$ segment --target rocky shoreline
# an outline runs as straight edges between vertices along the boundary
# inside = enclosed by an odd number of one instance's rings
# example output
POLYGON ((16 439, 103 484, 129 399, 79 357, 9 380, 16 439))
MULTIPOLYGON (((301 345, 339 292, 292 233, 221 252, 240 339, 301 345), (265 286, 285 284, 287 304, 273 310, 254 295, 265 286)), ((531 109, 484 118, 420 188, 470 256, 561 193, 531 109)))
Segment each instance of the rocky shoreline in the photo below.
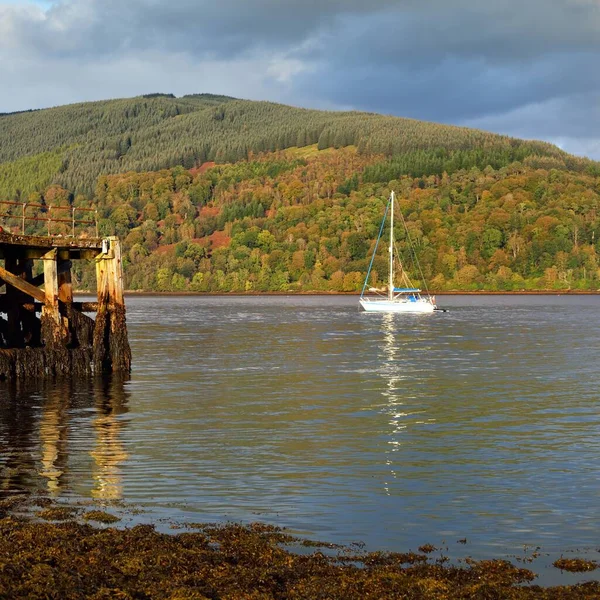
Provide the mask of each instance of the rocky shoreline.
MULTIPOLYGON (((113 525, 120 518, 104 511, 57 505, 43 498, 26 505, 19 499, 0 501, 0 599, 7 599, 159 599, 182 600, 229 599, 337 599, 350 600, 407 598, 428 600, 463 599, 579 599, 600 597, 600 582, 595 581, 565 586, 543 587, 535 585, 535 573, 505 560, 465 560, 454 566, 432 545, 421 546, 418 552, 364 552, 357 548, 305 540, 291 536, 279 528, 262 524, 211 524, 187 525, 185 531, 161 534, 151 524, 125 528, 113 525)), ((594 570, 599 566, 595 561, 573 558, 556 561, 555 568, 578 572, 594 570)))

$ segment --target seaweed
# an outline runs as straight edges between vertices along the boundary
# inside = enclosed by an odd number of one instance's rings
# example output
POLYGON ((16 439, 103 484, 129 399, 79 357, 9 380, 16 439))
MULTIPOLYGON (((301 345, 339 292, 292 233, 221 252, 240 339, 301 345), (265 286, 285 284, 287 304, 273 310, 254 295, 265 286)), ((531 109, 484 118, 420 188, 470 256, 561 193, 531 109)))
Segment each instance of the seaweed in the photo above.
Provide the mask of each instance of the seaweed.
MULTIPOLYGON (((167 534, 158 532, 152 525, 138 525, 130 528, 96 527, 85 521, 105 522, 111 515, 97 509, 80 514, 78 508, 41 502, 43 508, 37 515, 54 522, 8 515, 24 501, 18 498, 0 502, 0 598, 81 600, 136 599, 204 600, 229 599, 352 600, 409 598, 414 600, 485 599, 531 600, 536 599, 576 599, 600 597, 600 583, 594 581, 576 585, 544 588, 530 583, 536 578, 533 573, 506 560, 475 560, 467 557, 462 566, 446 565, 430 560, 427 554, 436 549, 430 544, 422 545, 418 552, 357 552, 355 547, 346 547, 332 557, 317 551, 303 555, 286 549, 282 545, 304 543, 278 527, 259 523, 197 524, 189 527, 190 531, 167 534)), ((580 562, 596 565, 594 561, 560 559, 554 565, 564 568, 580 562)))
POLYGON ((83 514, 83 519, 87 521, 93 521, 105 524, 111 524, 120 521, 120 518, 116 516, 106 512, 98 510, 93 510, 83 514))
POLYGON ((553 566, 562 570, 570 572, 588 572, 597 569, 599 565, 596 561, 577 558, 569 559, 562 557, 553 562, 553 566))

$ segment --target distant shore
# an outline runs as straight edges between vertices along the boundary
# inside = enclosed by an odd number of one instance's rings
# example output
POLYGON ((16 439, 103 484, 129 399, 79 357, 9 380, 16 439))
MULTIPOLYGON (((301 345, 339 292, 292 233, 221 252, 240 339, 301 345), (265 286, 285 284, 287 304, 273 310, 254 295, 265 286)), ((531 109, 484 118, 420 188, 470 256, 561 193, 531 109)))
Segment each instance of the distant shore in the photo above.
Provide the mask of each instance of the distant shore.
MULTIPOLYGON (((262 296, 354 296, 358 297, 361 294, 357 292, 309 292, 277 291, 259 292, 255 291, 245 292, 193 292, 189 291, 169 292, 126 290, 124 295, 131 296, 204 296, 227 297, 262 296)), ((584 295, 600 295, 600 290, 564 290, 560 291, 554 290, 526 290, 521 291, 451 291, 429 292, 433 296, 451 296, 455 295, 459 296, 463 295, 476 296, 512 296, 529 295, 552 296, 573 295, 571 296, 584 295)), ((81 295, 92 294, 92 292, 83 292, 76 292, 81 295)))

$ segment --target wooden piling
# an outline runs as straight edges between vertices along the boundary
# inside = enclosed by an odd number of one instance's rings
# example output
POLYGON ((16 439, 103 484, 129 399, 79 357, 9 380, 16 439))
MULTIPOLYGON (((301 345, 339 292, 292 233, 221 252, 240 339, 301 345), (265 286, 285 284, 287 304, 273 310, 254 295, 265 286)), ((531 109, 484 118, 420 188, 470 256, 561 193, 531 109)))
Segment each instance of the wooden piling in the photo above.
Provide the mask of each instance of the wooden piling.
POLYGON ((58 284, 57 251, 55 248, 42 256, 44 272, 44 292, 45 298, 42 310, 41 317, 42 341, 46 348, 59 349, 66 346, 66 326, 63 322, 59 307, 58 284))
MULTIPOLYGON (((41 343, 41 321, 36 316, 34 307, 31 303, 31 299, 28 295, 21 292, 21 297, 20 314, 22 330, 23 342, 25 346, 39 346, 41 343)), ((22 278, 27 282, 33 280, 33 259, 21 259, 19 265, 22 278)))
POLYGON ((120 240, 116 237, 111 237, 104 240, 103 250, 96 258, 97 290, 98 306, 97 310, 93 344, 94 352, 94 362, 99 365, 103 365, 103 370, 114 371, 129 371, 131 363, 131 353, 128 342, 126 325, 124 300, 120 240))
POLYGON ((0 295, 0 312, 6 314, 6 319, 0 318, 0 379, 8 379, 48 375, 114 372, 129 372, 131 364, 131 353, 127 338, 120 244, 118 238, 88 239, 18 236, 0 232, 0 258, 4 258, 4 267, 0 267, 0 287, 6 284, 6 293, 0 295), (73 259, 96 259, 98 303, 74 302, 71 269, 73 259), (32 267, 35 260, 42 260, 43 273, 34 277, 32 267), (95 321, 83 312, 97 311, 95 321))
MULTIPOLYGON (((7 314, 6 343, 13 347, 21 347, 22 345, 19 334, 20 328, 20 315, 19 306, 20 292, 19 288, 12 286, 7 286, 6 292, 8 303, 7 314)), ((6 270, 16 277, 19 277, 17 266, 17 261, 15 257, 7 257, 5 261, 6 270)))

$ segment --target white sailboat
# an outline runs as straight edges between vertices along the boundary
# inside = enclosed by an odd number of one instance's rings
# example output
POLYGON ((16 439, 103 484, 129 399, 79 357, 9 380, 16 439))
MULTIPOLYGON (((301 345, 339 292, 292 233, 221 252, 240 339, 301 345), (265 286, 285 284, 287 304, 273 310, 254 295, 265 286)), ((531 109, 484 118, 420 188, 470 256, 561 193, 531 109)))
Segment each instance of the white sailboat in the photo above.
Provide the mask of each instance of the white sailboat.
MULTIPOLYGON (((395 195, 392 190, 382 222, 378 238, 369 267, 359 302, 363 309, 368 312, 427 313, 431 313, 437 309, 435 298, 428 293, 422 294, 421 289, 413 287, 399 259, 398 264, 399 279, 402 287, 395 287, 395 267, 394 222, 394 211, 395 195), (367 289, 367 285, 379 241, 387 215, 389 209, 390 213, 389 267, 389 279, 387 290, 383 290, 372 288, 367 289), (374 296, 365 296, 366 291, 375 294, 374 296)), ((410 236, 408 240, 410 245, 410 236)))

